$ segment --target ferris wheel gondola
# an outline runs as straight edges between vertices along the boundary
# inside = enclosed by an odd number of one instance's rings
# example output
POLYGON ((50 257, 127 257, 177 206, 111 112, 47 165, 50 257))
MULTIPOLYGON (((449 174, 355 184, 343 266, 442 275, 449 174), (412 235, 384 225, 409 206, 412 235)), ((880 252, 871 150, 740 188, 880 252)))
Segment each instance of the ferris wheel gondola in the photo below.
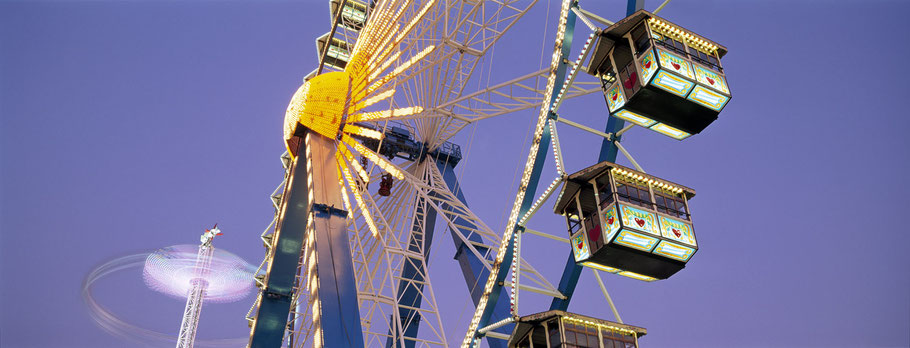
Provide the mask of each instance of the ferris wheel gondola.
POLYGON ((725 47, 644 10, 640 10, 602 30, 598 36, 586 72, 601 79, 605 98, 611 115, 640 126, 680 140, 700 132, 713 122, 729 101, 731 96, 720 60, 728 51, 725 47))

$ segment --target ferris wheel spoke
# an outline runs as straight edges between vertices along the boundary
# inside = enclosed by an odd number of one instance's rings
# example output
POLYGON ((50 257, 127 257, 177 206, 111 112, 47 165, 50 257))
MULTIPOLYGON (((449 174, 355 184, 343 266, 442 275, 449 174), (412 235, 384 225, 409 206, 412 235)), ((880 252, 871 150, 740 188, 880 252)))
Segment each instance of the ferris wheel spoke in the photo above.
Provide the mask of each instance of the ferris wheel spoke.
MULTIPOLYGON (((522 273, 528 275, 528 279, 540 286, 548 293, 556 297, 561 297, 561 295, 555 286, 551 283, 524 258, 521 258, 521 265, 520 269, 522 273)), ((440 185, 435 190, 441 193, 440 196, 447 196, 451 198, 443 201, 443 205, 448 205, 454 201, 460 205, 461 201, 456 198, 452 200, 455 196, 446 186, 440 185)), ((464 213, 460 213, 449 210, 446 215, 459 217, 467 219, 474 219, 479 220, 470 211, 467 207, 460 207, 464 213)), ((442 175, 434 165, 431 171, 432 178, 431 183, 435 184, 444 182, 442 175)), ((491 233, 483 235, 490 240, 495 241, 488 251, 493 249, 501 243, 497 235, 491 233)), ((466 236, 460 233, 464 227, 463 225, 456 225, 459 227, 456 232, 465 243, 474 244, 467 241, 470 235, 466 236)), ((491 255, 487 254, 482 256, 478 252, 474 254, 481 259, 488 259, 491 255)), ((484 263, 488 268, 491 267, 489 263, 484 263)), ((449 217, 450 221, 455 219, 449 217)), ((484 225, 485 229, 490 229, 484 225)), ((447 210, 443 209, 444 213, 447 210)))
MULTIPOLYGON (((549 72, 546 68, 523 76, 464 95, 433 107, 424 106, 423 112, 414 114, 393 116, 386 119, 392 121, 418 120, 432 118, 444 120, 433 137, 433 145, 437 146, 448 140, 469 124, 486 119, 534 108, 540 108, 543 104, 545 90, 533 87, 546 78, 549 72)), ((576 81, 567 88, 561 101, 595 93, 601 90, 600 84, 596 82, 584 81, 576 81)))
MULTIPOLYGON (((359 292, 362 304, 366 303, 364 322, 373 322, 387 318, 389 314, 398 313, 385 328, 389 333, 381 334, 374 330, 367 334, 366 342, 375 342, 377 335, 384 337, 394 337, 401 341, 414 339, 403 334, 412 325, 416 325, 418 321, 408 320, 400 314, 415 313, 421 317, 436 316, 436 321, 424 320, 422 325, 437 334, 437 341, 425 341, 446 346, 441 318, 438 313, 435 297, 429 281, 422 242, 414 242, 423 233, 419 227, 425 226, 425 221, 420 221, 423 217, 416 215, 417 209, 405 205, 415 201, 412 187, 405 185, 398 185, 387 200, 378 203, 370 196, 364 196, 364 203, 376 218, 376 225, 380 229, 379 238, 371 241, 384 256, 361 264, 366 265, 376 265, 372 272, 360 272, 369 276, 358 277, 361 283, 368 283, 372 287, 360 287, 359 292), (402 289, 415 291, 424 308, 402 305, 402 289), (405 278, 400 276, 405 267, 416 274, 413 278, 405 278), (412 232, 395 235, 394 230, 412 232), (408 239, 404 247, 400 238, 408 239), (412 216, 408 211, 415 212, 412 216), (393 220, 385 219, 392 216, 393 220)), ((423 170, 414 164, 403 171, 413 175, 423 170)), ((354 243, 364 243, 362 237, 354 243)), ((361 213, 354 219, 359 220, 361 213)), ((352 249, 361 249, 362 245, 352 249)))
POLYGON ((452 4, 448 10, 450 15, 448 39, 459 44, 468 51, 476 55, 482 55, 500 39, 502 35, 506 32, 536 4, 537 0, 530 1, 520 0, 488 0, 486 1, 479 1, 473 4, 466 1, 451 1, 446 3, 452 4))
MULTIPOLYGON (((466 122, 463 127, 471 123, 498 116, 510 114, 514 112, 535 108, 539 108, 544 105, 544 91, 530 87, 536 85, 537 79, 541 79, 548 75, 548 70, 541 70, 495 86, 490 87, 452 101, 445 106, 451 108, 451 112, 466 122)), ((561 99, 561 101, 595 93, 600 91, 600 85, 593 82, 577 82, 572 85, 561 99)), ((449 131, 454 135, 461 128, 449 131)))
MULTIPOLYGON (((431 44, 442 41, 442 45, 435 48, 436 53, 428 54, 416 64, 409 60, 398 66, 412 72, 407 74, 389 74, 386 81, 380 81, 380 85, 393 87, 408 86, 409 93, 406 104, 426 107, 437 105, 462 93, 465 85, 485 52, 519 19, 533 6, 536 1, 483 1, 472 5, 461 2, 456 3, 445 2, 443 11, 426 11, 425 17, 415 16, 424 19, 420 24, 407 25, 400 30, 410 29, 414 30, 409 34, 401 37, 405 40, 401 43, 408 46, 402 51, 419 51, 423 42, 424 51, 431 44), (444 17, 450 20, 446 24, 452 31, 447 39, 432 37, 433 31, 444 17), (523 6, 515 6, 521 2, 523 6)), ((424 138, 434 138, 431 147, 437 146, 443 142, 464 126, 463 122, 454 122, 448 121, 444 129, 450 129, 439 137, 439 132, 427 132, 424 138)), ((405 116, 397 119, 426 119, 426 114, 411 117, 405 116)), ((430 115, 431 119, 440 115, 430 115)), ((380 90, 374 87, 371 92, 380 90)))
MULTIPOLYGON (((395 320, 389 323, 387 327, 379 326, 378 329, 385 329, 389 332, 397 332, 401 331, 401 326, 395 324, 400 322, 395 314, 394 305, 389 294, 395 294, 395 283, 392 278, 395 270, 393 257, 389 255, 387 246, 381 244, 381 239, 369 238, 367 242, 373 246, 367 248, 377 251, 362 264, 368 269, 358 279, 358 301, 362 307, 361 314, 361 322, 365 324, 364 331, 366 335, 365 342, 371 342, 376 339, 370 333, 377 329, 374 325, 377 320, 383 321, 391 315, 395 320)), ((361 238, 360 242, 365 241, 361 238)))
POLYGON ((548 292, 550 296, 557 297, 559 298, 564 297, 558 290, 556 286, 551 283, 524 258, 520 257, 521 265, 520 270, 528 279, 544 289, 544 290, 548 292))
POLYGON ((429 181, 439 201, 452 208, 447 210, 458 212, 477 226, 477 232, 482 236, 488 238, 498 244, 500 239, 494 232, 463 203, 457 197, 445 184, 445 180, 442 174, 436 166, 428 166, 431 179, 429 181))
POLYGON ((535 4, 537 0, 531 1, 479 1, 472 4, 465 1, 446 1, 445 41, 446 49, 457 53, 438 75, 441 88, 434 93, 433 104, 437 105, 449 99, 456 98, 462 94, 467 83, 481 59, 493 45, 535 4), (515 6, 520 3, 524 5, 515 6))
MULTIPOLYGON (((403 196, 415 206, 407 211, 414 212, 410 218, 407 214, 400 214, 405 225, 400 226, 400 230, 411 232, 402 235, 406 240, 408 254, 402 259, 404 263, 402 267, 408 272, 399 272, 397 279, 400 283, 397 301, 400 317, 407 322, 403 324, 403 331, 407 333, 410 327, 415 327, 419 324, 436 334, 436 341, 427 341, 423 343, 434 343, 446 346, 441 317, 437 308, 437 304, 431 283, 426 262, 426 255, 428 255, 426 229, 427 224, 426 213, 429 208, 425 200, 417 198, 414 193, 415 189, 407 185, 397 185, 401 187, 408 187, 407 193, 403 196), (428 318, 434 316, 436 320, 415 320, 415 318, 428 318), (409 277, 404 277, 404 274, 413 274, 409 277)), ((424 177, 426 163, 420 164, 414 163, 407 172, 418 177, 424 177)), ((401 340, 414 340, 417 338, 402 334, 401 340)))

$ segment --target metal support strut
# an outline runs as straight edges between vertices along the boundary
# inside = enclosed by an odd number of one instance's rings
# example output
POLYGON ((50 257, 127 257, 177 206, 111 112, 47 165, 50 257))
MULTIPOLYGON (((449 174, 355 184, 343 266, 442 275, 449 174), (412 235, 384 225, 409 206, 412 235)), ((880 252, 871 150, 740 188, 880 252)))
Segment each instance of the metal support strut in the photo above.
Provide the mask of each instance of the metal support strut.
MULTIPOLYGON (((582 267, 576 264, 572 253, 570 250, 559 286, 558 290, 567 297, 564 299, 554 299, 551 304, 550 309, 567 310, 578 281, 582 267)), ((621 134, 625 132, 624 126, 625 124, 624 120, 610 116, 608 119, 604 133, 616 135, 609 138, 603 139, 598 162, 606 161, 615 162, 619 149, 618 144, 621 140, 621 134)), ((645 0, 628 0, 626 15, 628 16, 643 8, 645 0)))
POLYGON ((275 233, 266 285, 260 295, 261 301, 250 337, 250 347, 281 347, 291 304, 291 298, 296 287, 311 285, 308 300, 314 326, 314 347, 363 347, 363 341, 350 246, 346 231, 348 213, 338 207, 343 207, 341 188, 335 169, 334 158, 335 146, 333 140, 309 132, 300 145, 287 186, 278 227, 275 233), (299 272, 304 281, 298 281, 297 274, 301 261, 308 263, 299 272), (300 255, 305 250, 307 255, 300 255))

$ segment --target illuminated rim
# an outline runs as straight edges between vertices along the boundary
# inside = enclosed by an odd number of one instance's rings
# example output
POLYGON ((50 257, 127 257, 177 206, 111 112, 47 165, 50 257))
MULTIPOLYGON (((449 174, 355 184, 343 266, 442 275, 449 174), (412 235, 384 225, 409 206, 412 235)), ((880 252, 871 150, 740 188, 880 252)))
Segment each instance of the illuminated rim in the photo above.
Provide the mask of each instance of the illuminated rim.
MULTIPOLYGON (((198 246, 188 245, 176 245, 159 249, 149 254, 143 268, 143 278, 147 286, 152 289, 176 299, 185 301, 188 292, 192 286, 192 280, 197 277, 195 273, 198 246)), ((204 298, 206 302, 233 302, 248 296, 253 288, 253 272, 255 268, 236 255, 221 249, 214 248, 210 264, 207 268, 204 278, 208 284, 206 289, 204 298)))
MULTIPOLYGON (((176 344, 177 340, 176 333, 163 333, 137 326, 123 320, 111 311, 98 303, 92 294, 93 285, 97 281, 113 273, 134 268, 142 268, 150 253, 141 253, 120 257, 109 261, 93 269, 85 278, 82 285, 82 298, 89 310, 89 314, 93 321, 103 330, 112 335, 126 340, 143 344, 159 344, 163 343, 176 344)), ((232 347, 243 346, 248 342, 248 337, 238 337, 240 338, 196 340, 195 345, 201 347, 232 347)))

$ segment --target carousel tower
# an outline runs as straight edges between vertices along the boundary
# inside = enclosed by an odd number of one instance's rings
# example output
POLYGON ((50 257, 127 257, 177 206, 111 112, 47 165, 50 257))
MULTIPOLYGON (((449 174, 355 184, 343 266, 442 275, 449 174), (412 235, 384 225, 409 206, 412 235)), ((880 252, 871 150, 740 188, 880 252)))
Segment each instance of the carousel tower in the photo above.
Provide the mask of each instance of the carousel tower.
POLYGON ((194 276, 190 281, 190 288, 187 294, 187 300, 178 337, 177 348, 189 348, 193 347, 203 302, 209 283, 207 279, 211 268, 212 258, 214 250, 212 243, 214 237, 222 234, 216 224, 212 229, 206 230, 204 234, 200 237, 201 243, 198 248, 196 260, 193 271, 194 276))

